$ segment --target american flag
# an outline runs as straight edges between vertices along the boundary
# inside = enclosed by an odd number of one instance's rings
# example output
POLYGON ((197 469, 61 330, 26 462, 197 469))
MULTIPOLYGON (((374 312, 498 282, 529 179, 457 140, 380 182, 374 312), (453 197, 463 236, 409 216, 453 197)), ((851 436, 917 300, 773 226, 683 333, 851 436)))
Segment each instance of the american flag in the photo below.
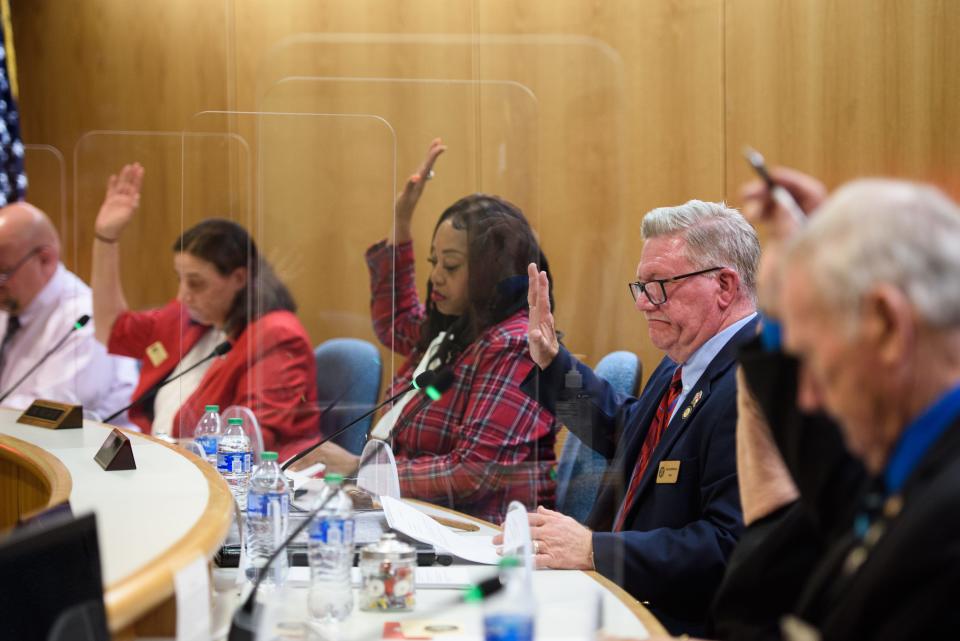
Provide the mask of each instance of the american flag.
POLYGON ((25 198, 28 183, 24 165, 24 146, 20 137, 20 122, 9 79, 7 64, 8 59, 3 30, 0 28, 0 207, 25 198))

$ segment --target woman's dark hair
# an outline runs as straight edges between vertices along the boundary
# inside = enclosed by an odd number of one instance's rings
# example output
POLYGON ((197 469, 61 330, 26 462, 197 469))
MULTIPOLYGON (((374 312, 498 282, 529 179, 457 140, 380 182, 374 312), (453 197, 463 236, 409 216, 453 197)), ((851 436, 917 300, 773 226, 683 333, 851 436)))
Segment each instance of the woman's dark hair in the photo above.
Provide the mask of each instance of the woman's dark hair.
POLYGON ((227 315, 224 330, 227 335, 235 338, 244 330, 249 322, 269 312, 279 310, 296 311, 295 301, 286 286, 280 281, 267 261, 261 257, 253 240, 241 225, 225 219, 206 219, 183 233, 172 246, 173 252, 186 253, 211 263, 222 277, 228 276, 240 267, 246 267, 248 271, 247 286, 239 290, 227 315))
MULTIPOLYGON (((549 266, 528 222, 519 208, 500 197, 477 193, 460 199, 445 210, 438 220, 434 232, 449 219, 454 228, 466 232, 468 259, 468 307, 462 316, 450 316, 440 313, 432 299, 432 281, 427 284, 427 314, 422 327, 418 350, 423 354, 440 331, 448 332, 437 352, 441 364, 449 364, 485 330, 527 307, 527 267, 532 261, 549 274, 549 266)), ((553 280, 550 276, 551 305, 553 280)))

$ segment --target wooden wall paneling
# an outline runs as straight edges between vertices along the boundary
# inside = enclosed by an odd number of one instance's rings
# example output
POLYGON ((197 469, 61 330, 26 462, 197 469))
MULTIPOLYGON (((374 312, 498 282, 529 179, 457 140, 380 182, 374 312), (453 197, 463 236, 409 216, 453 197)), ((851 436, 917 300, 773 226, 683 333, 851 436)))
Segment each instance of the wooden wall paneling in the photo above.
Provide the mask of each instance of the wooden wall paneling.
POLYGON ((960 4, 946 0, 853 0, 846 2, 727 0, 725 25, 726 67, 727 194, 735 198, 737 186, 750 175, 739 151, 744 143, 752 144, 766 154, 770 163, 791 165, 819 176, 831 187, 860 175, 889 175, 933 181, 960 198, 960 76, 955 72, 960 64, 960 4))
MULTIPOLYGON (((82 278, 88 278, 92 223, 97 211, 90 203, 102 196, 103 181, 121 162, 137 159, 131 156, 112 157, 99 175, 75 177, 74 148, 89 131, 179 131, 187 117, 200 109, 227 106, 226 53, 229 0, 197 3, 191 0, 128 2, 121 0, 11 0, 11 14, 17 52, 22 131, 25 143, 46 143, 62 151, 66 159, 66 182, 68 189, 68 230, 77 230, 77 238, 64 238, 65 246, 78 248, 68 260, 82 278), (74 208, 73 193, 78 188, 83 196, 81 209, 74 208), (84 197, 93 190, 100 193, 93 201, 84 197)), ((134 292, 146 291, 144 298, 135 293, 134 300, 155 300, 170 292, 155 285, 157 270, 144 263, 141 271, 132 269, 123 276, 134 292)), ((173 166, 149 166, 148 186, 180 178, 166 175, 173 166)), ((45 178, 33 174, 30 196, 44 199, 49 185, 45 178)), ((160 246, 165 250, 168 242, 162 234, 160 244, 147 235, 137 255, 148 255, 160 246)), ((164 201, 163 212, 171 211, 164 201)))
MULTIPOLYGON (((385 0, 350 3, 287 0, 267 6, 246 0, 220 3, 102 1, 78 5, 69 21, 57 2, 15 3, 14 19, 19 38, 25 131, 68 150, 83 133, 94 129, 175 131, 204 109, 258 110, 261 96, 280 79, 300 74, 489 82, 511 81, 530 89, 535 99, 536 121, 527 158, 509 164, 519 197, 539 229, 557 277, 558 314, 572 348, 594 361, 612 348, 632 348, 642 353, 648 370, 658 358, 622 285, 632 277, 639 254, 639 218, 646 209, 695 197, 716 198, 722 192, 720 110, 720 0, 651 3, 427 2, 403 6, 385 0), (307 33, 357 40, 352 34, 372 34, 359 44, 314 48, 298 46, 307 33), (76 97, 74 109, 48 108, 43 101, 55 91, 76 97), (464 44, 445 46, 397 46, 394 40, 423 41, 423 34, 464 44)), ((501 163, 502 125, 518 114, 493 91, 476 91, 472 100, 415 93, 394 106, 390 122, 398 136, 396 178, 401 180, 419 160, 429 137, 439 129, 461 148, 469 159, 444 158, 439 179, 425 199, 417 238, 428 238, 437 212, 461 193, 493 184, 501 163)), ((138 255, 162 258, 123 275, 142 302, 154 302, 172 294, 172 280, 155 278, 167 270, 162 257, 176 223, 143 233, 138 255)), ((89 231, 106 174, 126 155, 118 153, 78 181, 79 247, 89 247, 89 231)), ((148 169, 145 213, 169 217, 176 188, 168 161, 155 160, 148 169)), ((366 274, 351 274, 352 281, 342 289, 366 291, 366 274)), ((227 193, 239 193, 235 168, 220 186, 227 193)), ((192 212, 194 196, 186 193, 182 210, 192 212)), ((308 311, 314 304, 307 293, 298 293, 308 311)), ((80 251, 80 275, 88 269, 80 251)))
MULTIPOLYGON (((286 16, 270 16, 268 26, 251 28, 251 7, 237 8, 237 39, 249 43, 274 28, 317 24, 329 44, 311 47, 309 35, 290 36, 268 52, 273 63, 260 66, 257 90, 238 82, 238 102, 285 77, 297 75, 416 78, 466 78, 483 82, 509 79, 531 89, 537 103, 537 169, 531 189, 537 198, 535 219, 557 274, 560 319, 575 350, 587 352, 592 360, 615 348, 632 348, 643 353, 649 370, 659 357, 646 341, 623 284, 633 275, 639 253, 639 218, 651 207, 694 197, 719 197, 722 187, 719 2, 696 2, 637 7, 633 4, 564 5, 546 4, 461 3, 455 17, 427 4, 403 16, 399 45, 383 33, 398 29, 393 14, 358 11, 334 23, 326 13, 302 3, 286 3, 286 16), (422 34, 451 41, 438 59, 435 44, 422 34), (682 123, 680 136, 656 120, 661 117, 682 123), (630 134, 640 125, 646 135, 637 145, 630 134), (368 41, 357 42, 356 32, 374 32, 368 41), (514 41, 490 45, 485 38, 514 41), (617 282, 615 287, 597 287, 597 283, 617 282), (450 20, 438 28, 438 15, 450 20), (641 155, 657 160, 638 162, 641 155)), ((430 130, 408 142, 403 136, 422 120, 443 121, 451 105, 421 100, 391 120, 398 133, 398 180, 419 160, 430 130)), ((497 167, 497 151, 476 143, 471 149, 477 168, 497 167)), ((490 131, 498 104, 477 109, 475 128, 490 131)), ((254 68, 249 66, 236 77, 249 78, 254 68)), ((433 216, 423 221, 428 238, 433 216)), ((449 176, 450 156, 440 166, 449 176)), ((475 104, 484 105, 481 91, 475 104)))

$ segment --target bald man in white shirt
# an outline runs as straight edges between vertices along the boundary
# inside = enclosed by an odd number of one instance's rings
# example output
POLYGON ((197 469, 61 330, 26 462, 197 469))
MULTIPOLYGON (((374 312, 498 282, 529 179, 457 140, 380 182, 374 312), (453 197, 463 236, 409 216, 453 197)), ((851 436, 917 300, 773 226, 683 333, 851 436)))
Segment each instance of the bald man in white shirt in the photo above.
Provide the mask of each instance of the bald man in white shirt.
POLYGON ((135 360, 108 355, 104 346, 96 341, 92 322, 75 332, 34 372, 18 383, 38 361, 64 337, 80 316, 92 314, 91 289, 60 262, 60 241, 56 230, 43 212, 28 203, 19 202, 0 209, 0 394, 10 393, 2 402, 3 406, 22 410, 37 398, 82 405, 88 418, 103 418, 129 403, 137 378, 135 360))

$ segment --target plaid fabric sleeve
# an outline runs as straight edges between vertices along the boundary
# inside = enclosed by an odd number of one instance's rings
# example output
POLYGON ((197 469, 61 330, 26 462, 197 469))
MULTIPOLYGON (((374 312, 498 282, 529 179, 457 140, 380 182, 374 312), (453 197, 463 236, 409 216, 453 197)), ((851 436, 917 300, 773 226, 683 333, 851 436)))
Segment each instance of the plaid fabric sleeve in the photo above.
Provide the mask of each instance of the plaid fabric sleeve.
MULTIPOLYGON (((447 499, 451 504, 498 502, 504 490, 523 484, 529 490, 521 494, 534 496, 544 474, 543 467, 536 459, 540 456, 537 442, 550 435, 551 417, 518 387, 534 365, 526 353, 525 333, 499 337, 481 349, 477 356, 475 371, 469 385, 467 405, 462 419, 451 415, 442 425, 418 425, 420 432, 415 438, 421 450, 432 440, 430 430, 448 430, 457 435, 456 443, 449 453, 438 455, 421 455, 397 461, 402 493, 427 500, 447 499)), ((495 514, 500 506, 491 506, 495 514)))
POLYGON ((368 249, 365 256, 370 276, 371 300, 371 313, 374 331, 383 345, 402 355, 411 355, 420 337, 420 328, 426 313, 416 291, 413 246, 411 241, 394 246, 382 240, 368 249))

